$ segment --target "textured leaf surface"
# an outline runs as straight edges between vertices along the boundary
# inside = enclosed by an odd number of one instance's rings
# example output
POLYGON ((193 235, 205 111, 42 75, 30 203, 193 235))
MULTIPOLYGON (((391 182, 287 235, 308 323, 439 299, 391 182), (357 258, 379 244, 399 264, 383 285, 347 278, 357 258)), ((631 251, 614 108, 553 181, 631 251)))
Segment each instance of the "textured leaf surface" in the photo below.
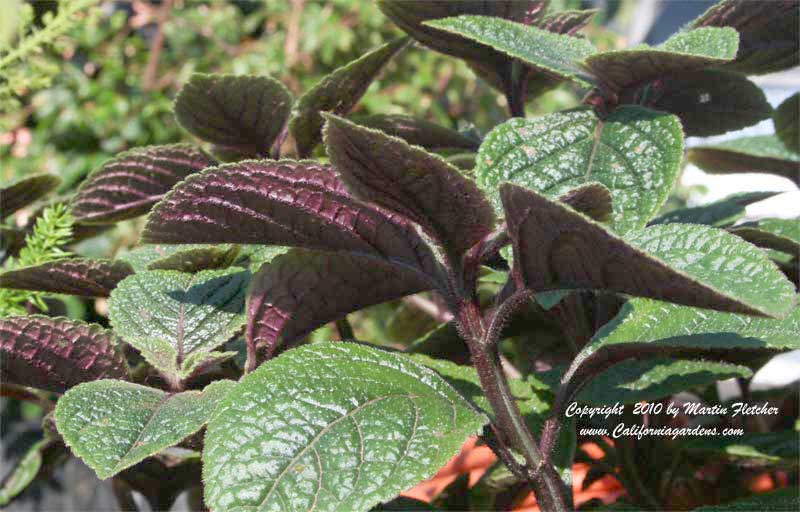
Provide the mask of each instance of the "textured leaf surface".
POLYGON ((583 352, 592 353, 605 346, 629 343, 645 343, 654 346, 711 349, 752 349, 785 350, 800 348, 800 308, 796 307, 786 318, 780 320, 754 317, 706 310, 644 299, 632 299, 625 304, 617 316, 598 331, 583 352))
POLYGON ((0 490, 0 506, 6 506, 33 482, 42 465, 42 450, 52 442, 46 439, 34 443, 5 477, 0 490))
POLYGON ((208 167, 214 166, 217 162, 200 149, 187 144, 162 145, 134 149, 120 154, 94 171, 83 181, 71 203, 72 211, 77 221, 87 223, 110 223, 136 217, 146 213, 158 201, 177 183, 189 175, 208 167))
POLYGON ((780 316, 789 312, 794 299, 794 288, 762 251, 724 231, 704 226, 677 224, 658 225, 632 232, 624 239, 616 237, 599 224, 567 207, 534 192, 507 183, 501 190, 509 231, 514 247, 515 269, 524 283, 533 290, 540 291, 563 288, 606 289, 622 293, 665 300, 682 304, 739 313, 780 316))
POLYGON ((285 342, 293 341, 330 321, 336 320, 353 311, 429 289, 431 285, 417 274, 383 261, 347 254, 300 250, 293 250, 267 264, 255 275, 248 299, 247 316, 247 342, 258 350, 261 360, 270 357, 281 338, 285 342))
POLYGON ((676 179, 682 157, 683 134, 677 117, 637 107, 621 107, 602 122, 589 110, 556 113, 533 119, 512 119, 493 129, 486 137, 480 149, 475 171, 478 182, 501 213, 499 185, 507 181, 542 192, 551 197, 557 197, 569 190, 585 183, 595 181, 607 187, 611 192, 614 208, 613 223, 615 230, 622 233, 644 226, 664 202, 676 179))
POLYGON ((613 91, 619 91, 633 84, 637 84, 680 73, 719 66, 735 58, 738 46, 738 33, 730 28, 698 28, 696 29, 677 33, 658 47, 643 45, 624 50, 609 51, 587 56, 583 64, 603 85, 613 91))
POLYGON ((113 380, 102 380, 83 384, 69 391, 58 401, 55 411, 55 421, 58 430, 74 454, 79 457, 104 480, 148 457, 176 444, 197 431, 208 421, 218 404, 236 384, 232 381, 216 381, 201 391, 190 391, 174 394, 136 384, 113 380))
POLYGON ((773 117, 776 135, 784 144, 787 148, 796 153, 800 152, 800 93, 795 93, 780 104, 776 110, 773 117))
POLYGON ((144 241, 150 243, 223 243, 266 244, 350 252, 393 261, 407 266, 431 272, 434 265, 433 255, 410 223, 394 215, 387 214, 351 197, 331 168, 312 162, 276 161, 246 161, 211 169, 188 179, 167 196, 152 212, 142 236, 144 241))
POLYGON ((665 76, 638 88, 633 88, 622 93, 621 103, 640 103, 650 108, 675 114, 680 118, 687 136, 706 136, 715 135, 747 127, 772 116, 772 109, 761 89, 741 74, 718 70, 702 70, 665 76))
POLYGON ((239 254, 239 246, 220 243, 219 245, 203 245, 192 249, 182 245, 183 250, 178 250, 171 254, 155 260, 148 265, 148 270, 173 270, 190 273, 208 269, 226 268, 233 263, 239 254))
POLYGON ((751 223, 741 224, 729 230, 740 237, 758 246, 773 249, 795 255, 800 254, 800 219, 786 219, 770 218, 751 223))
POLYGON ((165 265, 172 267, 183 266, 184 263, 195 268, 191 270, 187 269, 181 271, 190 271, 214 268, 211 264, 226 258, 235 249, 231 246, 226 244, 209 245, 205 244, 141 244, 126 252, 118 255, 118 259, 131 265, 135 272, 160 269, 165 270, 182 270, 178 268, 154 268, 150 266, 159 267, 165 265), (201 268, 200 263, 205 263, 201 268))
POLYGON ((764 200, 777 194, 777 192, 747 192, 734 194, 723 199, 702 206, 677 209, 653 219, 650 224, 662 224, 677 223, 710 225, 717 227, 725 227, 744 217, 747 205, 764 200))
POLYGON ((722 455, 729 458, 754 460, 769 463, 779 463, 783 462, 792 465, 796 463, 797 455, 800 451, 800 437, 796 431, 786 431, 749 433, 742 436, 729 437, 725 436, 686 440, 681 446, 685 451, 707 453, 722 455))
POLYGON ((735 61, 726 65, 725 68, 749 74, 762 74, 778 71, 796 66, 800 58, 800 4, 795 0, 787 0, 764 2, 755 2, 736 0, 724 0, 715 5, 693 22, 692 26, 732 27, 739 32, 740 42, 735 61))
POLYGON ((492 231, 494 220, 492 208, 476 185, 443 159, 412 146, 400 139, 349 122, 329 115, 325 135, 326 146, 332 163, 345 183, 355 196, 401 214, 419 224, 445 247, 449 253, 458 256, 492 231))
POLYGON ((0 319, 0 353, 2 357, 0 368, 0 380, 6 382, 60 393, 79 383, 104 378, 127 378, 128 368, 119 346, 118 340, 113 334, 97 325, 64 318, 54 318, 34 315, 22 317, 9 317, 0 319))
POLYGON ((121 261, 97 260, 78 258, 68 258, 45 263, 38 265, 19 268, 1 273, 0 278, 0 287, 91 297, 107 297, 121 280, 133 273, 133 268, 127 263, 121 261))
POLYGON ((600 374, 587 384, 579 394, 577 399, 581 402, 597 405, 620 403, 629 404, 645 401, 654 401, 696 387, 711 385, 718 381, 734 377, 750 378, 752 371, 744 366, 700 360, 678 360, 659 358, 644 360, 628 360, 613 366, 600 374))
POLYGON ((594 9, 589 10, 569 10, 552 13, 544 16, 536 25, 548 31, 560 34, 574 35, 582 28, 588 24, 598 11, 594 9))
POLYGON ((176 99, 174 109, 177 120, 184 129, 201 139, 210 142, 223 153, 239 153, 241 157, 268 156, 271 148, 284 129, 290 113, 293 101, 292 95, 279 81, 267 76, 245 76, 194 74, 188 83, 184 85, 176 99))
POLYGON ((404 140, 411 145, 417 145, 429 150, 450 149, 456 148, 468 151, 478 151, 479 141, 455 131, 425 120, 404 115, 392 114, 377 114, 353 120, 360 125, 381 131, 387 134, 404 140))
POLYGON ((16 211, 38 200, 57 188, 61 181, 58 176, 47 174, 37 174, 18 179, 0 188, 0 220, 10 215, 16 211))
POLYGON ((586 88, 592 83, 577 64, 596 52, 594 46, 587 40, 553 32, 539 28, 496 17, 463 15, 455 17, 424 22, 428 26, 458 35, 490 47, 508 56, 521 60, 533 68, 553 76, 574 81, 586 88))
POLYGON ((783 512, 793 512, 800 508, 800 496, 798 496, 796 487, 789 486, 776 491, 757 494, 721 505, 706 506, 697 508, 692 512, 745 512, 760 511, 783 512))
POLYGON ((689 160, 703 170, 711 173, 720 174, 746 172, 764 172, 777 174, 788 178, 800 184, 800 155, 789 151, 775 135, 763 135, 738 138, 711 145, 692 147, 688 152, 687 156, 689 160))
POLYGON ((116 332, 128 343, 137 348, 148 361, 165 371, 174 373, 189 356, 197 352, 208 352, 228 341, 243 327, 245 294, 250 278, 250 272, 239 268, 223 270, 207 270, 194 274, 161 270, 149 271, 132 275, 120 283, 111 296, 109 308, 109 319, 116 332))
POLYGON ((203 477, 206 503, 214 510, 364 510, 391 499, 404 490, 435 473, 457 451, 468 436, 476 433, 488 420, 433 371, 404 357, 361 345, 340 342, 309 345, 284 353, 244 377, 233 392, 222 402, 206 433, 203 457, 203 477))
POLYGON ((310 155, 315 146, 320 142, 323 123, 321 112, 329 112, 339 115, 346 115, 357 103, 390 60, 408 44, 409 38, 403 37, 385 44, 367 53, 355 60, 337 69, 304 94, 298 101, 290 125, 290 130, 295 139, 299 155, 303 157, 310 155))

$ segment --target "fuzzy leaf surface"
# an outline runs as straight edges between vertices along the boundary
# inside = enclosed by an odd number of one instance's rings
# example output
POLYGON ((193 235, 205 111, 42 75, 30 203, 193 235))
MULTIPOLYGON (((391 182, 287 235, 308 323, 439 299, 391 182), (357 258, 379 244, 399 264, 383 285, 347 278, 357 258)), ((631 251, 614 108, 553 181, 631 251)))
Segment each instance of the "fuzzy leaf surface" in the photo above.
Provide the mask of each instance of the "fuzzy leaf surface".
POLYGON ((691 147, 686 155, 689 161, 705 171, 715 174, 721 174, 751 172, 762 172, 776 174, 788 178, 800 185, 800 155, 789 151, 775 135, 759 135, 739 138, 709 145, 691 147))
POLYGON ((57 188, 60 184, 62 180, 58 176, 49 174, 38 174, 20 178, 0 188, 0 220, 10 215, 20 209, 31 204, 57 188))
POLYGON ((214 144, 215 150, 225 154, 238 154, 242 158, 268 156, 271 148, 285 128, 293 103, 293 97, 283 84, 269 76, 243 76, 208 74, 194 74, 181 90, 176 99, 174 109, 177 120, 183 128, 200 139, 214 144))
POLYGON ((120 283, 111 295, 109 309, 109 319, 117 334, 140 351, 151 364, 171 373, 193 354, 199 352, 209 352, 227 341, 243 328, 245 320, 243 314, 246 290, 251 276, 249 271, 237 268, 222 270, 207 270, 192 274, 166 270, 157 270, 134 274, 120 283))
POLYGON ((203 477, 206 503, 214 510, 315 510, 320 511, 365 510, 396 497, 400 492, 437 472, 458 450, 467 437, 478 432, 489 419, 475 409, 435 372, 400 355, 346 342, 312 344, 288 351, 245 376, 220 406, 206 433, 203 457, 203 477))
POLYGON ((620 91, 631 85, 644 83, 662 77, 718 66, 734 59, 738 48, 738 34, 733 28, 699 28, 689 31, 679 32, 657 47, 641 45, 628 49, 603 52, 587 56, 582 65, 597 78, 599 82, 612 91, 620 91))
POLYGON ((710 136, 744 128, 768 118, 772 115, 772 109, 763 91, 755 84, 739 73, 719 70, 702 70, 661 77, 658 81, 648 83, 642 87, 623 91, 621 103, 640 103, 650 108, 676 114, 680 119, 687 136, 710 136))
POLYGON ((428 150, 447 149, 458 149, 468 151, 477 151, 479 144, 477 140, 450 129, 420 118, 396 114, 376 114, 354 119, 357 124, 383 132, 387 134, 404 140, 409 144, 422 147, 428 150))
POLYGON ((337 69, 323 79, 299 98, 289 126, 296 143, 299 155, 303 157, 310 155, 315 146, 321 141, 321 135, 324 122, 321 112, 330 112, 337 115, 346 115, 354 107, 387 64, 394 56, 406 47, 409 41, 406 36, 385 44, 363 55, 357 59, 337 69))
POLYGON ((788 149, 796 153, 800 153, 800 93, 795 93, 780 104, 774 112, 773 118, 776 134, 788 149))
POLYGON ((236 250, 234 246, 227 244, 141 244, 124 253, 118 255, 116 259, 126 262, 137 272, 142 272, 148 270, 175 270, 190 272, 227 266, 229 258, 235 255, 236 250))
POLYGON ((91 297, 107 297, 120 281, 133 273, 133 269, 129 264, 122 261, 83 259, 85 258, 65 258, 33 266, 23 267, 0 273, 0 287, 91 297))
POLYGON ((142 236, 145 243, 233 243, 289 246, 355 253, 391 261, 430 273, 435 273, 435 261, 428 247, 408 221, 379 210, 352 197, 330 167, 307 161, 264 161, 239 162, 208 170, 188 179, 167 196, 151 213, 142 236))
POLYGON ((466 15, 456 17, 427 21, 425 25, 455 34, 489 47, 509 57, 521 60, 536 70, 558 78, 574 81, 585 88, 591 85, 591 81, 578 64, 597 51, 592 44, 585 39, 559 34, 537 27, 524 25, 510 20, 494 17, 466 15))
POLYGON ((584 110, 557 113, 531 119, 512 119, 493 129, 486 137, 480 149, 475 172, 479 183, 502 216, 499 187, 502 182, 509 182, 539 191, 551 197, 556 197, 587 182, 599 182, 611 191, 614 209, 613 224, 615 231, 622 233, 642 227, 654 216, 665 200, 677 177, 682 157, 683 135, 677 117, 637 107, 621 107, 602 122, 592 111, 584 110))
POLYGON ((265 265, 254 276, 247 307, 247 342, 257 350, 261 359, 268 358, 274 351, 280 339, 290 343, 330 321, 336 320, 354 311, 429 289, 430 283, 415 273, 384 261, 348 254, 295 249, 265 265))
POLYGON ((365 128, 333 116, 328 116, 325 137, 326 146, 332 163, 345 183, 356 197, 399 213, 419 224, 451 254, 459 255, 491 232, 494 222, 493 210, 481 191, 475 184, 442 158, 410 145, 401 139, 389 136, 378 131, 365 128))
POLYGON ((56 427, 73 453, 84 461, 102 479, 108 478, 154 454, 172 446, 199 430, 210 418, 219 403, 236 385, 233 381, 225 380, 213 382, 202 391, 189 391, 173 394, 161 390, 132 383, 114 380, 101 380, 80 385, 69 391, 58 401, 55 411, 56 427))
POLYGON ((77 221, 85 223, 111 223, 136 217, 144 214, 170 190, 174 185, 191 174, 218 164, 215 160, 198 148, 187 144, 168 145, 137 148, 120 154, 91 173, 87 177, 81 184, 71 204, 73 214, 77 221))
POLYGON ((789 219, 769 218, 754 222, 738 225, 731 229, 731 232, 755 245, 796 255, 800 253, 800 219, 789 219))
POLYGON ((606 346, 630 343, 654 346, 695 348, 711 350, 716 349, 758 349, 776 351, 800 348, 800 307, 795 307, 785 319, 760 318, 707 310, 645 299, 631 299, 622 308, 617 316, 599 330, 583 350, 583 354, 590 354, 606 346))
POLYGON ((778 71, 796 66, 800 57, 800 5, 797 0, 785 0, 766 2, 753 2, 737 0, 723 0, 712 7, 691 24, 695 27, 732 27, 738 31, 740 38, 739 48, 734 61, 723 66, 727 69, 748 74, 763 74, 778 71))
POLYGON ((12 500, 26 489, 34 480, 42 466, 42 450, 52 443, 50 440, 44 439, 33 444, 5 477, 0 490, 0 506, 6 507, 12 500))
POLYGON ((505 184, 501 190, 510 235, 514 248, 515 272, 526 286, 537 291, 568 288, 587 289, 605 289, 636 296, 655 298, 687 305, 754 315, 783 316, 791 309, 794 299, 794 288, 762 251, 724 231, 704 226, 676 224, 658 225, 629 233, 625 239, 615 236, 598 223, 560 203, 515 185, 505 184))
POLYGON ((0 368, 0 381, 60 393, 80 383, 105 378, 127 379, 128 367, 120 347, 118 338, 110 331, 103 329, 98 325, 64 318, 56 318, 35 315, 0 318, 0 353, 2 357, 0 368))
POLYGON ((612 405, 617 402, 625 404, 631 404, 643 401, 655 401, 695 387, 711 385, 718 381, 734 377, 749 378, 753 372, 744 366, 712 361, 692 360, 679 360, 663 358, 641 360, 628 360, 617 364, 598 375, 586 385, 577 397, 578 401, 594 405, 612 405))
POLYGON ((650 224, 667 224, 671 223, 700 224, 718 227, 724 227, 734 223, 745 215, 747 205, 758 202, 776 195, 778 192, 745 192, 731 195, 723 199, 702 206, 676 209, 653 219, 650 224))

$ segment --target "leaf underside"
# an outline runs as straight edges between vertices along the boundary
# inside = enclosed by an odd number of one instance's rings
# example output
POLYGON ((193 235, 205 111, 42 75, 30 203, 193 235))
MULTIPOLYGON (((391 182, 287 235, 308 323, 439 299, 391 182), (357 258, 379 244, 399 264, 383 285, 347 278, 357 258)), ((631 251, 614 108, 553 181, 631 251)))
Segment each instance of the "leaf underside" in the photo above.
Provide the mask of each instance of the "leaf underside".
POLYGON ((21 178, 10 183, 0 188, 0 220, 10 215, 20 209, 31 204, 57 188, 61 182, 61 178, 55 175, 45 174, 38 174, 21 178))
POLYGON ((356 344, 341 342, 308 345, 286 352, 245 376, 233 392, 222 402, 207 430, 203 455, 203 477, 206 503, 214 510, 313 510, 318 511, 365 510, 391 499, 405 489, 434 474, 458 450, 467 437, 478 431, 488 421, 434 372, 400 355, 356 344))
POLYGON ((187 144, 177 144, 137 148, 120 154, 94 171, 83 181, 71 203, 72 212, 77 221, 87 223, 111 223, 136 217, 144 214, 177 183, 189 175, 208 167, 214 166, 217 162, 200 149, 187 144))
POLYGON ((176 118, 181 126, 195 136, 214 145, 214 151, 227 159, 236 159, 269 156, 271 147, 279 138, 285 127, 292 107, 293 97, 283 84, 268 76, 247 76, 194 74, 181 90, 176 99, 174 107, 176 118))
POLYGON ((122 261, 98 260, 79 258, 68 258, 7 271, 0 274, 0 287, 91 297, 107 297, 121 280, 133 273, 133 269, 129 264, 122 261))
POLYGON ((507 184, 500 188, 510 234, 514 247, 515 272, 525 285, 536 291, 564 288, 603 289, 633 295, 660 299, 687 305, 747 314, 781 316, 789 312, 794 300, 794 288, 760 250, 721 230, 697 225, 670 224, 654 226, 630 233, 625 239, 618 238, 599 224, 567 207, 529 190, 507 184))
POLYGON ((800 254, 800 219, 783 219, 773 218, 771 219, 763 219, 756 222, 737 225, 729 230, 734 234, 758 246, 776 250, 790 254, 796 255, 800 254))
POLYGON ((700 224, 722 227, 730 225, 745 216, 747 205, 773 197, 778 192, 747 192, 734 194, 718 201, 701 206, 677 209, 662 215, 654 219, 651 224, 683 223, 688 224, 700 224))
POLYGON ((64 318, 54 318, 35 315, 22 317, 9 317, 0 319, 0 353, 2 357, 0 368, 0 381, 61 393, 79 383, 105 378, 115 378, 126 379, 128 375, 127 365, 115 335, 97 325, 64 318))
POLYGON ((712 145, 698 146, 692 147, 687 154, 688 160, 705 171, 716 174, 751 172, 762 172, 776 174, 788 178, 800 185, 800 155, 789 151, 775 135, 762 135, 737 138, 712 145))
POLYGON ((477 151, 479 142, 458 132, 433 123, 426 120, 409 116, 396 114, 377 114, 368 116, 356 118, 353 121, 362 126, 380 131, 387 134, 404 140, 409 144, 423 147, 428 150, 447 149, 458 149, 466 151, 477 151))
POLYGON ((295 249, 265 265, 254 277, 247 308, 247 342, 257 350, 260 360, 269 359, 281 339, 285 344, 295 340, 328 322, 341 318, 353 311, 429 289, 431 284, 415 273, 384 261, 347 254, 295 249))

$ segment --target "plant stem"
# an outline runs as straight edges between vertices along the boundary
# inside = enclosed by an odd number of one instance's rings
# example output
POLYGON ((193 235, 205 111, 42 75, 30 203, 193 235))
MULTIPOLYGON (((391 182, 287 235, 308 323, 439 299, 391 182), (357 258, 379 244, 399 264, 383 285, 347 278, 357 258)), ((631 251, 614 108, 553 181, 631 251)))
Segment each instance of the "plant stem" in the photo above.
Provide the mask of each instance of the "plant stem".
POLYGON ((620 450, 622 458, 622 467, 624 472, 628 477, 628 481, 632 484, 631 493, 638 498, 638 500, 647 507, 654 510, 662 510, 658 501, 652 494, 641 479, 636 461, 633 452, 632 440, 623 437, 620 441, 620 450))
POLYGON ((458 321, 460 329, 466 340, 484 392, 495 414, 495 427, 501 443, 509 443, 522 452, 526 462, 529 483, 533 488, 538 502, 543 510, 549 512, 562 512, 570 510, 563 485, 555 470, 542 455, 516 404, 500 362, 497 339, 487 339, 487 335, 499 335, 500 328, 485 329, 479 306, 473 301, 466 301, 459 310, 458 321))
POLYGON ((334 322, 338 331, 339 335, 342 340, 355 340, 356 338, 353 329, 346 316, 334 322))

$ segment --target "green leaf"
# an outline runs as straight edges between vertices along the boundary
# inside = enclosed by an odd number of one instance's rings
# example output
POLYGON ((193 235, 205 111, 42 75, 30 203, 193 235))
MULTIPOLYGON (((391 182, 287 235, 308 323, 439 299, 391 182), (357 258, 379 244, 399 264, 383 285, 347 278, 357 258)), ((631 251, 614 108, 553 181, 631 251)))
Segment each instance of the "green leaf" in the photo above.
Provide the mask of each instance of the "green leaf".
POLYGON ((515 265, 513 270, 527 287, 536 291, 560 289, 604 289, 636 296, 655 298, 687 305, 747 314, 781 316, 789 312, 794 301, 794 288, 762 251, 723 230, 697 225, 672 224, 658 225, 629 233, 625 239, 613 235, 601 225, 564 205, 531 191, 507 183, 501 188, 508 226, 508 232, 513 244, 515 265))
POLYGON ((55 318, 36 315, 0 318, 0 381, 60 393, 80 383, 103 378, 128 378, 128 367, 120 346, 119 340, 111 331, 103 329, 98 325, 65 318, 55 318))
POLYGON ((117 256, 118 259, 131 265, 135 272, 142 272, 148 270, 177 270, 188 272, 228 266, 221 264, 229 259, 236 250, 235 246, 227 244, 143 244, 117 256), (165 266, 177 268, 161 268, 165 266))
POLYGON ((210 419, 218 404, 237 385, 232 381, 216 381, 201 391, 190 391, 172 394, 157 389, 126 382, 111 380, 100 380, 78 386, 68 392, 58 401, 55 411, 55 420, 58 431, 74 454, 83 460, 102 479, 108 478, 154 454, 172 446, 198 431, 210 419))
POLYGON ((479 145, 479 141, 455 131, 422 119, 404 115, 390 114, 378 114, 354 119, 357 124, 383 132, 387 134, 404 140, 409 144, 419 146, 431 151, 447 149, 459 149, 467 151, 476 151, 479 145))
POLYGON ((85 223, 111 223, 136 217, 145 214, 177 183, 189 175, 218 163, 199 148, 186 144, 168 145, 137 148, 120 154, 89 174, 81 184, 71 203, 72 212, 77 221, 85 223))
POLYGON ((337 320, 356 310, 430 289, 433 283, 416 273, 388 262, 352 254, 294 249, 264 265, 256 274, 248 297, 246 338, 249 346, 259 354, 259 360, 270 358, 281 340, 286 343, 296 340, 328 322, 337 320))
POLYGON ((356 197, 399 213, 417 223, 442 245, 455 260, 492 230, 494 222, 493 210, 481 191, 473 182, 440 157, 408 144, 402 140, 349 122, 334 116, 326 116, 325 143, 331 161, 344 183, 356 197))
POLYGON ((739 39, 737 32, 730 28, 699 28, 694 30, 679 32, 657 47, 641 45, 628 49, 603 52, 588 56, 583 63, 586 69, 592 73, 603 86, 611 91, 620 91, 631 85, 643 83, 667 76, 719 66, 735 58, 739 39))
POLYGON ((773 116, 773 120, 777 137, 781 140, 788 149, 796 153, 800 153, 800 91, 789 97, 780 104, 775 111, 773 116))
POLYGON ((546 74, 573 81, 584 87, 589 87, 592 82, 578 64, 596 51, 593 45, 585 39, 555 33, 539 28, 496 17, 464 15, 439 20, 425 21, 425 25, 461 36, 490 47, 510 57, 521 60, 536 70, 546 74))
POLYGON ((285 128, 293 103, 292 94, 279 81, 267 76, 241 76, 209 74, 194 74, 181 90, 175 101, 174 109, 177 120, 184 129, 201 139, 214 144, 214 150, 227 155, 238 155, 236 159, 251 157, 268 157, 272 148, 285 128))
POLYGON ((800 184, 800 155, 789 151, 775 135, 762 135, 737 138, 712 145, 696 146, 688 150, 687 157, 691 162, 703 170, 711 173, 718 174, 749 172, 763 172, 775 174, 791 179, 796 183, 800 184))
POLYGON ((621 107, 604 120, 600 120, 590 109, 552 114, 532 119, 512 119, 493 129, 486 137, 480 149, 475 172, 479 186, 483 188, 498 211, 502 213, 498 185, 506 181, 534 189, 551 197, 557 197, 571 189, 591 181, 599 182, 611 191, 614 209, 614 229, 621 233, 642 227, 654 216, 665 200, 677 177, 682 158, 683 136, 677 117, 637 107, 621 107))
POLYGON ((120 283, 111 295, 109 307, 109 319, 117 334, 140 351, 147 361, 163 371, 173 375, 190 370, 185 363, 196 352, 208 353, 229 340, 242 329, 245 320, 243 313, 246 289, 250 279, 249 271, 238 268, 223 270, 208 270, 193 274, 164 270, 149 271, 132 275, 120 283))
POLYGON ((800 254, 800 219, 789 219, 769 218, 750 223, 741 224, 729 229, 732 233, 758 246, 780 251, 795 255, 800 254))
POLYGON ((723 0, 712 7, 692 23, 693 27, 713 26, 718 27, 731 27, 739 33, 740 42, 735 61, 725 65, 724 68, 748 74, 765 74, 797 66, 800 55, 800 10, 796 1, 768 2, 755 2, 735 0, 723 0))
POLYGON ((390 60, 398 53, 406 47, 409 41, 406 36, 385 44, 363 55, 357 59, 335 70, 300 97, 295 107, 289 127, 295 140, 300 157, 308 157, 321 139, 321 133, 324 121, 321 116, 322 111, 342 116, 347 114, 357 103, 390 60))
POLYGON ((790 486, 776 491, 754 495, 721 505, 713 505, 696 508, 691 512, 748 512, 759 511, 782 512, 795 512, 800 506, 800 497, 795 486, 790 486))
POLYGON ((640 104, 656 110, 664 111, 677 115, 680 119, 687 136, 707 136, 720 134, 750 126, 770 117, 773 111, 762 89, 739 73, 717 70, 701 70, 664 76, 655 81, 627 89, 621 93, 620 103, 640 104))
POLYGON ((13 269, 0 273, 0 287, 91 297, 107 297, 120 281, 133 273, 132 267, 123 261, 97 260, 78 258, 66 258, 31 266, 13 269))
POLYGON ((628 360, 615 365, 593 378, 579 394, 577 400, 581 402, 597 405, 620 403, 631 404, 643 401, 654 401, 696 387, 711 385, 718 381, 733 377, 749 378, 752 374, 751 370, 744 366, 701 360, 678 360, 662 358, 643 360, 628 360))
POLYGON ((722 349, 728 350, 741 349, 778 351, 800 348, 800 307, 795 307, 787 317, 781 320, 738 315, 683 306, 648 299, 631 299, 622 308, 617 316, 598 331, 581 353, 588 355, 608 346, 623 344, 641 344, 656 348, 687 348, 707 350, 722 349))
POLYGON ((47 439, 43 439, 32 445, 3 480, 2 486, 0 488, 0 506, 6 506, 33 482, 42 465, 42 450, 53 442, 47 439))
MULTIPOLYGON (((787 431, 750 433, 739 436, 722 436, 687 440, 681 443, 681 449, 691 452, 722 455, 727 458, 736 459, 743 459, 758 463, 796 465, 797 455, 800 451, 800 437, 796 431, 788 430, 787 431)), ((728 409, 734 413, 733 404, 728 404, 728 409)))
POLYGON ((285 352, 244 377, 230 395, 220 405, 206 432, 203 465, 206 504, 214 510, 367 510, 432 475, 454 455, 468 436, 477 433, 488 421, 433 371, 399 355, 352 343, 340 342, 309 345, 285 352))
POLYGON ((663 224, 676 223, 709 225, 716 227, 727 227, 745 216, 747 205, 767 199, 777 194, 777 192, 746 192, 731 195, 723 199, 702 206, 677 209, 662 215, 652 220, 650 224, 663 224))
POLYGON ((37 174, 20 178, 5 185, 0 190, 0 220, 10 215, 20 209, 31 204, 57 188, 61 184, 61 179, 57 176, 49 174, 37 174))

